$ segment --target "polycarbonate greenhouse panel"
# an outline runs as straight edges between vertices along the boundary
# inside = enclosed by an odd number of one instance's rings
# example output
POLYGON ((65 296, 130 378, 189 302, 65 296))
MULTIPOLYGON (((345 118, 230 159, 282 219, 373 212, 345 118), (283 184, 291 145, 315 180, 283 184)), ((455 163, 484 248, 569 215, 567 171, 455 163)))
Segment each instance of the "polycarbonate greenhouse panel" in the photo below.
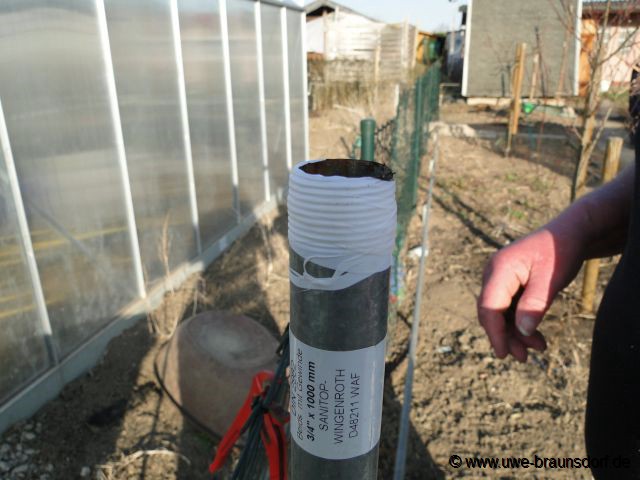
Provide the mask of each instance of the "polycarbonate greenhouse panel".
POLYGON ((261 4, 261 18, 265 103, 268 155, 271 189, 274 193, 279 188, 286 188, 288 181, 288 171, 286 153, 286 125, 284 93, 283 49, 282 40, 282 26, 280 14, 280 8, 266 4, 261 4))
MULTIPOLYGON (((39 272, 55 339, 62 355, 67 354, 111 320, 119 310, 135 298, 137 294, 130 239, 127 227, 122 180, 114 138, 95 2, 73 0, 56 2, 11 0, 0 3, 0 63, 6 67, 1 70, 0 93, 39 272)), ((24 379, 44 365, 40 359, 35 365, 25 366, 24 379)), ((36 343, 29 355, 34 358, 41 357, 41 347, 36 343)), ((19 254, 9 258, 19 262, 19 254)))
POLYGON ((237 216, 234 210, 228 120, 226 104, 226 96, 219 5, 216 0, 180 0, 179 5, 179 14, 190 133, 201 237, 204 249, 237 224, 237 216))
POLYGON ((2 332, 0 341, 0 403, 8 397, 18 388, 43 371, 49 366, 44 339, 42 335, 28 269, 21 242, 15 207, 5 165, 5 159, 0 147, 0 272, 0 328, 2 332))
POLYGON ((258 70, 254 2, 243 0, 227 0, 230 59, 238 168, 240 211, 244 216, 265 200, 264 175, 260 136, 260 109, 258 83, 258 70))
POLYGON ((305 132, 304 119, 306 114, 304 103, 303 62, 301 23, 302 13, 292 10, 287 10, 287 29, 288 51, 289 77, 290 99, 290 108, 292 155, 292 161, 293 165, 301 161, 306 160, 305 145, 305 132))
POLYGON ((138 0, 134 2, 127 0, 108 0, 105 5, 119 108, 141 255, 146 279, 150 283, 162 278, 179 265, 197 255, 196 242, 190 208, 185 145, 179 99, 180 94, 170 4, 170 0, 138 0))

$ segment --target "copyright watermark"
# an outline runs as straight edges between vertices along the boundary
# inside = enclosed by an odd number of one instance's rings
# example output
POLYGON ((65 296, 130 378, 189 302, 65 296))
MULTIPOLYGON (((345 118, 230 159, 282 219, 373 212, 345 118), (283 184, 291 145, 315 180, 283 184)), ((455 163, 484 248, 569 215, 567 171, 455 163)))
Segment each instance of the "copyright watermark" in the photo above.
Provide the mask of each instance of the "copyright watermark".
POLYGON ((465 466, 466 468, 497 469, 501 468, 514 469, 524 468, 549 469, 612 468, 621 469, 630 468, 631 462, 629 458, 621 457, 611 457, 607 456, 603 457, 547 457, 535 455, 531 457, 464 457, 454 454, 449 459, 450 466, 457 469, 465 466))

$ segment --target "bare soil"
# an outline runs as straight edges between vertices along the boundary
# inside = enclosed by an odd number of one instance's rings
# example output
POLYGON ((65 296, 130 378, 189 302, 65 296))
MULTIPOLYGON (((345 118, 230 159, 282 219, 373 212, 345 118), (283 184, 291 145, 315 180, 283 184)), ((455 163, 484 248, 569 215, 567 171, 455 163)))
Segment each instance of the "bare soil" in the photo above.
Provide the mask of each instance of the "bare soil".
MULTIPOLYGON (((497 248, 546 222, 568 204, 571 157, 564 142, 546 143, 539 148, 522 141, 511 158, 504 158, 496 141, 441 137, 440 152, 430 224, 430 246, 422 304, 418 360, 413 393, 407 479, 478 477, 512 478, 523 476, 523 470, 456 469, 449 465, 450 456, 584 457, 583 420, 593 318, 576 315, 576 283, 561 294, 541 327, 550 344, 545 354, 533 354, 525 365, 495 358, 476 319, 475 304, 484 263, 497 248)), ((180 290, 167 294, 163 305, 144 321, 112 341, 101 363, 65 388, 61 395, 30 419, 8 430, 0 440, 0 460, 12 470, 0 472, 0 478, 69 479, 187 479, 208 478, 207 469, 217 442, 191 425, 163 393, 153 373, 153 360, 166 337, 156 332, 170 332, 179 321, 205 309, 224 309, 252 316, 277 336, 288 324, 289 298, 286 210, 280 209, 265 219, 210 266, 203 275, 191 278, 180 290)), ((407 299, 401 307, 387 366, 379 472, 379 479, 391 479, 395 453, 418 262, 407 255, 407 299)), ((361 113, 336 107, 310 119, 311 156, 345 156, 354 139, 361 113)), ((591 478, 587 470, 527 470, 528 478, 591 478)), ((419 246, 422 220, 417 212, 411 222, 407 248, 419 246)), ((426 200, 427 162, 423 162, 418 205, 426 200)), ((496 115, 482 111, 477 122, 505 123, 496 115)), ((600 280, 605 283, 614 262, 609 260, 600 280)), ((475 111, 468 109, 463 115, 473 120, 475 111)), ((447 106, 442 117, 447 121, 447 106)))

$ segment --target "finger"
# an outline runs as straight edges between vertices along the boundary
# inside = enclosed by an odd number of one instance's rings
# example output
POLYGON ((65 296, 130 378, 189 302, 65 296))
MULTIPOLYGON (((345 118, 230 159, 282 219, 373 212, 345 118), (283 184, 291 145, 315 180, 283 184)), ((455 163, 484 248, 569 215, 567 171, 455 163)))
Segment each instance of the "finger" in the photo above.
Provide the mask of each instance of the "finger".
POLYGON ((545 313, 549 307, 551 302, 550 281, 546 274, 544 276, 532 274, 517 305, 515 319, 515 323, 518 330, 523 336, 531 336, 537 329, 545 313))
POLYGON ((523 336, 519 331, 515 331, 514 334, 518 340, 528 348, 531 348, 540 352, 546 351, 547 344, 545 339, 541 332, 535 331, 532 335, 528 336, 523 336))
POLYGON ((512 264, 501 268, 499 259, 494 258, 486 267, 483 277, 483 286, 478 299, 478 319, 485 330, 492 346, 498 358, 503 358, 508 354, 509 350, 507 339, 507 327, 503 313, 508 309, 514 296, 525 279, 520 279, 512 264))
POLYGON ((509 336, 508 341, 509 351, 512 356, 518 361, 523 363, 526 362, 528 355, 526 346, 515 336, 509 336))
POLYGON ((478 307, 478 314, 479 320, 487 335, 494 351, 498 358, 505 358, 509 352, 507 340, 506 324, 502 313, 493 310, 485 309, 479 306, 478 307))

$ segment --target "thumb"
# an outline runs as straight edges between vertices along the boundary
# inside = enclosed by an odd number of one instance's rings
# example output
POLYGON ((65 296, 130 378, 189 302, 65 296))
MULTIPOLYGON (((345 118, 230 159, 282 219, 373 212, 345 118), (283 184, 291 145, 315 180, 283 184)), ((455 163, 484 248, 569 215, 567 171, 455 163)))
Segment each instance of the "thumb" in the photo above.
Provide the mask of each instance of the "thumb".
POLYGON ((525 287, 521 297, 517 305, 515 319, 516 326, 522 335, 529 336, 535 332, 543 317, 550 305, 553 297, 550 287, 550 278, 543 278, 532 276, 525 287))

